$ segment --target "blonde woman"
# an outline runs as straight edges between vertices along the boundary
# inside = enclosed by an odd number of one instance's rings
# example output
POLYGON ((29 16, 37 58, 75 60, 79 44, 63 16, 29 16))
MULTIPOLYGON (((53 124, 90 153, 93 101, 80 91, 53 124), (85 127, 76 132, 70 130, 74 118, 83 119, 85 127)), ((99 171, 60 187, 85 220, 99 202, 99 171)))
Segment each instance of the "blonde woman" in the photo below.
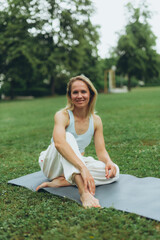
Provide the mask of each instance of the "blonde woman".
POLYGON ((76 185, 78 188, 81 202, 84 207, 100 207, 99 200, 94 197, 95 191, 95 186, 104 184, 108 184, 115 181, 119 178, 119 169, 117 165, 112 162, 105 148, 102 122, 100 117, 96 115, 94 110, 97 96, 97 92, 91 81, 86 77, 82 75, 71 78, 67 87, 67 106, 55 114, 54 121, 54 125, 52 142, 46 151, 41 152, 39 159, 39 162, 41 169, 46 177, 50 180, 50 182, 46 182, 37 187, 37 192, 40 188, 49 187, 59 187, 72 185, 76 185), (93 136, 94 140, 95 148, 98 159, 97 161, 92 157, 85 157, 85 149, 90 143, 93 136))

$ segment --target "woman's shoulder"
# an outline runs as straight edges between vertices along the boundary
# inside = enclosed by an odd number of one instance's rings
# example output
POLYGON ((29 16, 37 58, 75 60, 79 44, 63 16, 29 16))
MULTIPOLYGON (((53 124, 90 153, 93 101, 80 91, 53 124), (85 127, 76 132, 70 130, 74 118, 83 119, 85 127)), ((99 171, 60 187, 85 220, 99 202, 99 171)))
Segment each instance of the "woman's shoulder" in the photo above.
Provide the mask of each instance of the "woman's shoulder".
POLYGON ((101 120, 100 116, 94 113, 93 116, 94 122, 99 123, 97 122, 101 122, 101 120))
POLYGON ((55 116, 67 116, 68 115, 68 111, 64 108, 65 109, 61 109, 55 113, 55 116))
POLYGON ((94 126, 95 131, 98 127, 102 126, 102 121, 99 115, 95 114, 93 114, 94 126))
POLYGON ((66 123, 67 125, 69 121, 69 115, 67 110, 66 109, 62 109, 58 111, 55 113, 54 119, 58 121, 62 121, 66 123))

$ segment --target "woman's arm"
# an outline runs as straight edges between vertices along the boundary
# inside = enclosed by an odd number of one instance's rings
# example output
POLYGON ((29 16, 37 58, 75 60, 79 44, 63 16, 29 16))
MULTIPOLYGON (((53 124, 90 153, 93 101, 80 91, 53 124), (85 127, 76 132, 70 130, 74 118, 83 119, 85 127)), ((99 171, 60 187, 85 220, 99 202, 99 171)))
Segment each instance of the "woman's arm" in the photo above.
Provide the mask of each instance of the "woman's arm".
POLYGON ((69 121, 69 118, 68 113, 63 110, 61 110, 55 114, 54 121, 53 137, 55 146, 58 151, 63 157, 77 168, 80 172, 84 182, 84 185, 87 192, 87 188, 89 189, 90 193, 94 194, 95 192, 95 187, 94 180, 89 171, 83 162, 80 160, 66 140, 66 132, 65 130, 68 125, 69 121))
POLYGON ((107 151, 106 151, 104 139, 103 132, 103 127, 102 122, 100 117, 96 115, 94 115, 94 123, 95 127, 94 140, 96 152, 97 156, 99 160, 104 162, 106 165, 105 169, 106 171, 106 178, 111 178, 115 176, 116 174, 116 168, 109 155, 107 151))

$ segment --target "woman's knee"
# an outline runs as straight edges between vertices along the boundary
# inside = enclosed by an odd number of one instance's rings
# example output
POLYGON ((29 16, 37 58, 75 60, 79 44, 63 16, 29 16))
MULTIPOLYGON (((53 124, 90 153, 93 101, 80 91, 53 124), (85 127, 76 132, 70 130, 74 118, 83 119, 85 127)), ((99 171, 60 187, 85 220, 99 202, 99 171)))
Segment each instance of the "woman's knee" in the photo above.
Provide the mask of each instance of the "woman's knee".
POLYGON ((74 148, 74 151, 77 151, 75 152, 79 151, 78 145, 76 140, 74 136, 72 136, 74 135, 68 132, 66 132, 66 140, 68 144, 72 147, 73 150, 74 148))
POLYGON ((66 141, 70 144, 71 142, 71 144, 75 142, 77 143, 75 137, 73 136, 74 135, 68 132, 66 132, 66 141))

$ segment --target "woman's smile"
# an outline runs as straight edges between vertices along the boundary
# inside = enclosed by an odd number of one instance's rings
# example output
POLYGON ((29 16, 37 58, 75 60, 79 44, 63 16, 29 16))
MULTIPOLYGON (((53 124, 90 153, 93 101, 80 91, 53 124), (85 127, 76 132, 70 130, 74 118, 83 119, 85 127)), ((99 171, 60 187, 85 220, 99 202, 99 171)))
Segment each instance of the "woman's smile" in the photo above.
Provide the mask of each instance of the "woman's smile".
POLYGON ((84 81, 76 80, 78 81, 73 82, 71 90, 71 97, 72 101, 75 106, 81 105, 85 107, 86 105, 87 107, 90 100, 90 92, 86 83, 82 82, 84 81))

